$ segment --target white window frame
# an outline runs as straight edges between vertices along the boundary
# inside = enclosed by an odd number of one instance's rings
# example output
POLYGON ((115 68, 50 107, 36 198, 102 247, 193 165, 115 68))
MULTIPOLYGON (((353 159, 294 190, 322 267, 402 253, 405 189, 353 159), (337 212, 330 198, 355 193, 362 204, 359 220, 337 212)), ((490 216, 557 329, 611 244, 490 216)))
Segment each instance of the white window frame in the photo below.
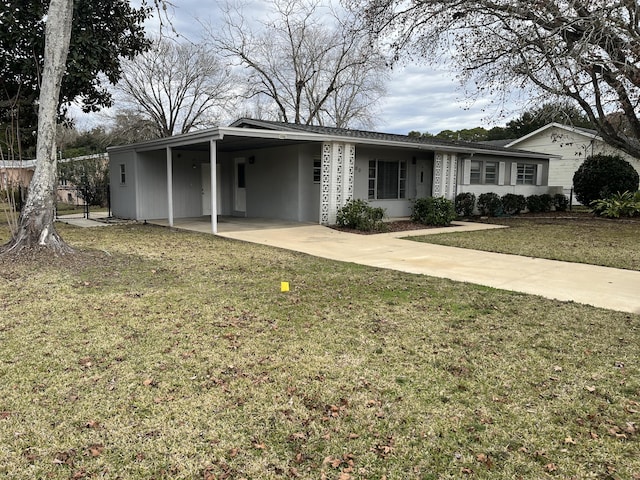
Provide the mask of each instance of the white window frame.
POLYGON ((126 185, 126 165, 123 163, 122 163, 118 165, 120 166, 119 167, 120 185, 126 185))
POLYGON ((537 185, 538 173, 538 165, 531 163, 518 163, 515 165, 516 169, 516 185, 537 185))
POLYGON ((369 161, 368 190, 368 200, 389 200, 406 199, 407 191, 407 162, 404 160, 380 159, 373 159, 369 161), (393 163, 397 164, 397 177, 396 196, 388 198, 378 198, 378 189, 380 177, 379 172, 379 166, 381 162, 388 163, 393 163))
POLYGON ((322 173, 322 160, 320 156, 318 156, 313 158, 312 177, 314 185, 315 184, 319 184, 321 183, 322 173))
POLYGON ((468 185, 503 185, 504 162, 499 162, 496 160, 487 160, 473 159, 469 158, 464 160, 463 184, 468 185), (495 166, 495 177, 494 181, 487 181, 487 166, 491 164, 495 166))

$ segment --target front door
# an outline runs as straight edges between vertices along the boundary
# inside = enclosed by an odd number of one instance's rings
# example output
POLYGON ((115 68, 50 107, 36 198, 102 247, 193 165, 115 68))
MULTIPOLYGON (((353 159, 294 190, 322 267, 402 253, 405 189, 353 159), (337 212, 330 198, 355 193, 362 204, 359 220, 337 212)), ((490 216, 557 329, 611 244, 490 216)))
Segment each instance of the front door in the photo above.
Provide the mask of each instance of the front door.
POLYGON ((432 163, 428 160, 422 159, 418 159, 416 163, 416 198, 425 198, 431 196, 432 188, 432 163))
POLYGON ((234 158, 234 182, 235 186, 234 193, 234 210, 238 213, 246 213, 246 186, 245 163, 245 158, 234 158))

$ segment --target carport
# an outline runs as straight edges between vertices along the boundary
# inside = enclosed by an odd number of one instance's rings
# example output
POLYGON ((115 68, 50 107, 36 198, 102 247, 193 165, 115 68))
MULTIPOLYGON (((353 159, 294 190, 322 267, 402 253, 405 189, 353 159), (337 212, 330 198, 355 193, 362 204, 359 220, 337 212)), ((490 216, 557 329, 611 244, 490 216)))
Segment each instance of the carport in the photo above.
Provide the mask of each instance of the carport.
POLYGON ((320 158, 322 142, 314 135, 296 132, 279 132, 241 128, 222 127, 169 138, 109 149, 113 209, 114 216, 155 222, 166 220, 167 225, 174 226, 178 220, 186 221, 208 217, 209 232, 218 233, 218 215, 227 218, 238 217, 275 218, 280 220, 319 223, 319 183, 313 182, 314 158, 320 158), (301 188, 300 178, 309 179, 301 188))

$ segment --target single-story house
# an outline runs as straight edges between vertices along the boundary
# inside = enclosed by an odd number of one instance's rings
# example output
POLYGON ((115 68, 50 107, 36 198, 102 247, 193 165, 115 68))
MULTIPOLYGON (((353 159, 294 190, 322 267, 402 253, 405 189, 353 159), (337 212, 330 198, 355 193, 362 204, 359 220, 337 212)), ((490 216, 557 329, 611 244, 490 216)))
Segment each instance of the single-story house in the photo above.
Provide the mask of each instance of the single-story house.
POLYGON ((0 160, 0 188, 5 189, 10 189, 20 187, 27 187, 32 179, 35 169, 35 160, 25 160, 21 161, 11 160, 0 160))
POLYGON ((564 193, 568 195, 573 187, 573 175, 587 157, 597 154, 618 155, 629 162, 640 174, 640 160, 626 153, 607 144, 598 134, 595 130, 565 125, 557 123, 551 123, 505 145, 508 148, 515 148, 552 155, 549 166, 548 181, 550 185, 557 185, 563 188, 564 193))
POLYGON ((218 127, 135 144, 109 148, 112 212, 117 217, 140 220, 167 219, 171 226, 175 218, 210 216, 212 231, 217 233, 217 215, 268 218, 317 223, 327 225, 335 223, 338 210, 350 199, 365 199, 373 206, 385 208, 388 218, 410 216, 413 199, 428 196, 454 198, 460 192, 483 192, 537 194, 550 192, 548 173, 550 155, 487 145, 355 130, 247 119, 236 120, 230 127, 218 127))

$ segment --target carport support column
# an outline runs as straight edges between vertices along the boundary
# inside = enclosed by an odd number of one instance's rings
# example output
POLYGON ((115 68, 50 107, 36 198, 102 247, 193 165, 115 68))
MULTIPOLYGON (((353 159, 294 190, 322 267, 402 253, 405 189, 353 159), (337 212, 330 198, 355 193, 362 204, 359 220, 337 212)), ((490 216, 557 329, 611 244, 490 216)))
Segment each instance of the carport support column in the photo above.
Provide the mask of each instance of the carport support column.
POLYGON ((167 179, 167 190, 168 212, 168 218, 169 226, 174 227, 173 197, 173 191, 172 168, 172 151, 171 147, 167 146, 166 149, 166 157, 167 179))
POLYGON ((337 142, 327 142, 322 144, 320 217, 320 224, 325 225, 335 224, 338 210, 353 198, 354 171, 355 161, 355 146, 351 144, 345 144, 337 142))
POLYGON ((434 160, 433 183, 432 189, 433 197, 444 197, 448 199, 453 200, 455 196, 457 179, 457 157, 455 153, 448 153, 436 152, 434 160))
POLYGON ((213 234, 217 234, 218 227, 217 222, 217 170, 216 166, 217 160, 217 143, 215 140, 211 140, 210 145, 210 180, 211 184, 210 188, 211 196, 211 228, 213 234))

